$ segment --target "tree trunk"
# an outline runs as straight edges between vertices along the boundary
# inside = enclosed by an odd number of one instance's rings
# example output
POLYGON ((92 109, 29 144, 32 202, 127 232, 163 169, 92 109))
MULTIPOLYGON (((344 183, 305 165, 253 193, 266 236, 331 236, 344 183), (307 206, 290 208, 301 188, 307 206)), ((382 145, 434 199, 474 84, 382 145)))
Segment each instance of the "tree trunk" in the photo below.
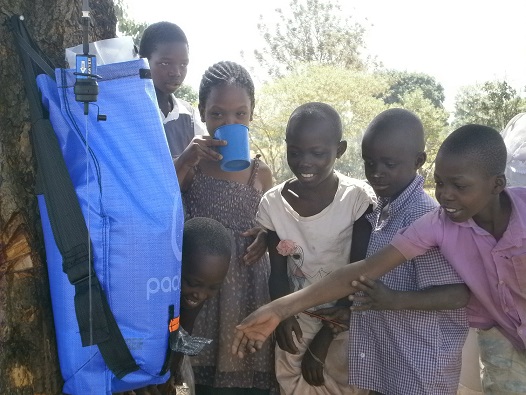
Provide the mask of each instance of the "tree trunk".
MULTIPOLYGON (((6 19, 13 14, 23 15, 31 35, 46 54, 60 67, 64 66, 64 48, 80 44, 82 40, 81 27, 81 10, 82 0, 0 0, 0 329, 0 394, 12 395, 25 394, 55 395, 61 393, 62 381, 58 363, 41 227, 34 189, 35 183, 35 165, 29 137, 30 125, 28 106, 24 90, 19 57, 16 51, 13 36, 5 24, 6 19)), ((90 41, 115 37, 116 20, 112 0, 90 0, 91 22, 90 41)))

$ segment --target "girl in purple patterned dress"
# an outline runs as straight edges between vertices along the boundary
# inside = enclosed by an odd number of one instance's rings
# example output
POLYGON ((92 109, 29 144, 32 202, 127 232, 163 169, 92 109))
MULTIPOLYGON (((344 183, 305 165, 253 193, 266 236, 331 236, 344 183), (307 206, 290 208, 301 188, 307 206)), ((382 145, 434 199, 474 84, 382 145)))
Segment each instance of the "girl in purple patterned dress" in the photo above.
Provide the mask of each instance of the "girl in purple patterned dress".
MULTIPOLYGON (((260 306, 270 301, 267 281, 271 270, 266 252, 266 235, 256 222, 256 213, 262 194, 272 187, 272 176, 269 168, 257 158, 253 159, 249 168, 238 172, 226 172, 220 169, 217 152, 205 144, 194 147, 192 159, 178 165, 178 171, 187 218, 200 217, 212 218, 223 224, 232 235, 232 257, 226 278, 217 296, 205 303, 194 325, 193 335, 214 339, 213 343, 192 360, 194 371, 197 395, 210 394, 222 395, 253 394, 268 394, 275 382, 272 345, 267 343, 265 350, 242 360, 231 354, 230 349, 233 339, 236 323, 260 306)), ((254 107, 254 86, 250 76, 244 68, 234 62, 220 62, 210 67, 203 76, 199 91, 199 113, 213 139, 216 128, 228 124, 243 124, 248 126, 252 118, 254 107)))

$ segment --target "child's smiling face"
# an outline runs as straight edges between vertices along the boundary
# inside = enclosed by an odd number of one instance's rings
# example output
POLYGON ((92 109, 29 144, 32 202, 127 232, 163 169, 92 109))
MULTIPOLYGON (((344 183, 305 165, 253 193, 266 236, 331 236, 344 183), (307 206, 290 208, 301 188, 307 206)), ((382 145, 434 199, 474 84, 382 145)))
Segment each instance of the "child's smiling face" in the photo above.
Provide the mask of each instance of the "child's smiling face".
POLYGON ((181 282, 181 309, 191 310, 198 307, 208 299, 213 298, 217 293, 221 287, 229 267, 229 258, 224 256, 203 254, 196 253, 189 256, 188 260, 184 262, 182 269, 181 282))
POLYGON ((491 217, 491 212, 495 199, 505 186, 500 187, 497 181, 500 176, 488 176, 480 164, 470 156, 465 156, 440 152, 437 156, 434 176, 436 185, 435 190, 436 198, 445 211, 446 215, 454 222, 464 222, 471 218, 477 221, 477 217, 486 216, 491 217))
POLYGON ((311 122, 300 122, 296 127, 292 126, 291 131, 286 135, 287 153, 287 161, 291 170, 302 185, 308 187, 314 187, 320 184, 333 174, 334 163, 345 151, 346 147, 345 142, 339 141, 335 138, 335 133, 331 130, 333 124, 324 119, 311 122))

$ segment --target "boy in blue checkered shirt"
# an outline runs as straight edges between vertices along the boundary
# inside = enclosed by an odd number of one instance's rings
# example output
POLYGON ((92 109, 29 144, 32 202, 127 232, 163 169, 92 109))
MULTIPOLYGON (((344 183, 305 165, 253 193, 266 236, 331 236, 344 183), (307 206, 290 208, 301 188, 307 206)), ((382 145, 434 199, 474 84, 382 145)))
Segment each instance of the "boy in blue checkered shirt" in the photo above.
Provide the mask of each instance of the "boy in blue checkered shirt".
MULTIPOLYGON (((423 255, 408 261, 389 272, 376 281, 365 279, 356 287, 363 291, 351 297, 354 302, 351 315, 349 333, 350 384, 384 395, 395 395, 399 394, 456 395, 460 373, 462 348, 468 332, 468 324, 464 308, 455 310, 460 296, 466 292, 462 280, 436 248, 423 255)), ((366 176, 378 197, 378 207, 366 216, 372 227, 367 256, 372 255, 387 245, 397 232, 436 207, 437 203, 423 191, 423 178, 416 173, 426 160, 423 125, 413 113, 402 109, 390 109, 379 114, 369 125, 362 140, 362 153, 366 176)))

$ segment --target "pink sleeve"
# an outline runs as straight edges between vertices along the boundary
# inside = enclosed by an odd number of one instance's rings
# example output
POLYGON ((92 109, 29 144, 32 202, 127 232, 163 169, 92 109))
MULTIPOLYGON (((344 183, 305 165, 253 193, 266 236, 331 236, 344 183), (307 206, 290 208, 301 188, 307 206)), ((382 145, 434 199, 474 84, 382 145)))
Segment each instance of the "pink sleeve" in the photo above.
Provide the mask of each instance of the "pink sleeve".
POLYGON ((392 240, 390 244, 394 246, 408 260, 424 254, 429 250, 435 247, 439 247, 443 232, 443 226, 439 207, 421 217, 405 228, 399 230, 392 240))

